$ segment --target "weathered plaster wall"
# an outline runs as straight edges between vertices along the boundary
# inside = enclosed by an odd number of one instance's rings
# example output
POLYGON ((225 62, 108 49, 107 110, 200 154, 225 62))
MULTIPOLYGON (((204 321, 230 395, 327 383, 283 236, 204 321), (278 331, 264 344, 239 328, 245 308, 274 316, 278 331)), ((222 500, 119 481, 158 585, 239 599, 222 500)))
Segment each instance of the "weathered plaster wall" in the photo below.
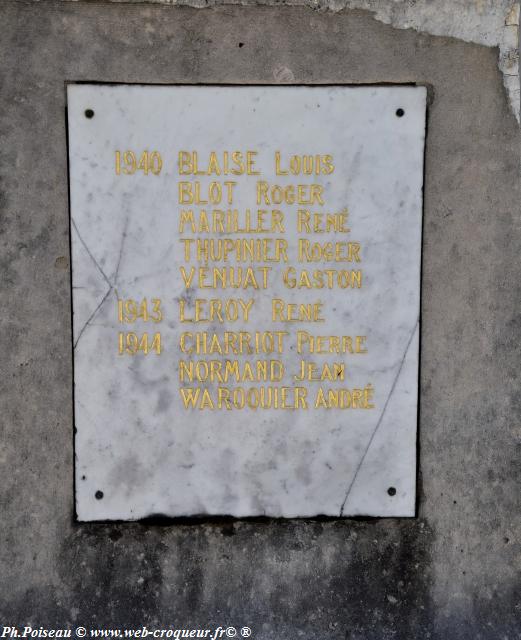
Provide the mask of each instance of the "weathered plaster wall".
POLYGON ((502 72, 504 85, 509 97, 511 107, 519 123, 520 117, 519 42, 519 28, 520 6, 518 0, 282 0, 199 0, 108 0, 114 2, 143 2, 190 6, 201 8, 220 5, 228 5, 305 6, 320 10, 337 12, 346 9, 362 9, 370 11, 377 20, 400 29, 413 29, 433 35, 448 36, 492 47, 498 47, 498 66, 502 72))
POLYGON ((504 90, 494 48, 383 24, 364 11, 317 12, 305 7, 220 7, 205 11, 184 7, 117 3, 4 0, 0 5, 0 137, 0 275, 2 375, 0 379, 0 624, 172 627, 250 625, 256 638, 379 640, 390 638, 511 639, 520 638, 521 502, 521 397, 519 392, 521 268, 519 257, 519 132, 504 90), (341 83, 412 82, 428 84, 430 96, 426 160, 422 302, 419 516, 413 520, 260 521, 153 524, 80 525, 73 522, 73 476, 69 245, 64 82, 70 80, 137 82, 341 83))

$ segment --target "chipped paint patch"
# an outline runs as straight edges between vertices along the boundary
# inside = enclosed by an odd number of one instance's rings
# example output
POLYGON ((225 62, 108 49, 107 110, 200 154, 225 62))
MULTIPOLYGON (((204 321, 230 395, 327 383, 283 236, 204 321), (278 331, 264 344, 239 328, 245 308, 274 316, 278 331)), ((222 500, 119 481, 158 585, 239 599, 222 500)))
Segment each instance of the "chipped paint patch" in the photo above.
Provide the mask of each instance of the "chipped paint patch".
POLYGON ((519 26, 520 4, 511 0, 441 0, 434 2, 427 0, 396 0, 392 2, 384 2, 380 0, 331 0, 332 4, 345 4, 346 7, 366 9, 374 12, 376 19, 398 28, 409 28, 434 35, 454 37, 469 42, 499 48, 498 66, 502 73, 504 85, 508 95, 510 105, 519 123, 520 120, 519 40, 519 26))
POLYGON ((346 8, 366 9, 373 12, 376 19, 397 28, 406 29, 410 28, 433 35, 454 37, 464 41, 499 48, 498 66, 502 73, 504 85, 508 95, 510 105, 518 121, 520 121, 519 39, 519 26, 520 4, 511 0, 439 0, 435 2, 427 0, 395 0, 391 3, 380 0, 328 0, 331 10, 346 8))

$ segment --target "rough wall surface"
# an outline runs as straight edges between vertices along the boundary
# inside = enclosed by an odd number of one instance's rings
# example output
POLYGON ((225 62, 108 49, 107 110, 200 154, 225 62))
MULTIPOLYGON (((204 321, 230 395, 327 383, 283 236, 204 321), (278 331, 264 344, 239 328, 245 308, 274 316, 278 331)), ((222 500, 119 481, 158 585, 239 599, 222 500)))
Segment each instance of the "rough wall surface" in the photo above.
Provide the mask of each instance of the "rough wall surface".
POLYGON ((113 2, 141 2, 189 6, 204 8, 210 6, 231 4, 278 6, 282 4, 294 6, 308 6, 316 10, 336 12, 345 9, 362 9, 370 11, 375 19, 402 29, 412 29, 434 35, 455 37, 467 41, 499 48, 498 65, 502 72, 504 85, 509 97, 511 107, 519 123, 520 117, 519 40, 519 27, 520 5, 518 0, 281 0, 220 0, 106 0, 113 2))
POLYGON ((521 268, 519 257, 519 131, 503 88, 494 48, 384 25, 362 10, 319 13, 303 7, 218 7, 207 11, 157 5, 5 1, 0 6, 1 98, 0 273, 2 376, 0 380, 0 623, 39 626, 172 627, 251 626, 254 638, 380 640, 390 638, 472 639, 521 638, 521 498, 521 397, 519 392, 521 268), (416 519, 309 521, 207 521, 203 523, 80 525, 73 522, 73 475, 69 244, 64 81, 174 82, 423 83, 430 89, 426 161, 422 301, 419 511, 416 519))

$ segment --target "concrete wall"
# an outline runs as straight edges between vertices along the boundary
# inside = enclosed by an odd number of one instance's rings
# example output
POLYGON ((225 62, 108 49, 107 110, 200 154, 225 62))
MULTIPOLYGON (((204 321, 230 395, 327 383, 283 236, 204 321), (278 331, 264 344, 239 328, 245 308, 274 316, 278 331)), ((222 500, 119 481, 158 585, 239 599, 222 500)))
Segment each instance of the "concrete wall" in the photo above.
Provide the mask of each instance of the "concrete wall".
POLYGON ((480 639, 521 638, 521 394, 519 389, 521 276, 519 204, 520 132, 511 109, 494 48, 381 24, 365 11, 316 12, 306 7, 218 7, 203 10, 159 5, 3 0, 0 6, 1 97, 0 120, 0 277, 2 374, 0 378, 0 625, 178 627, 251 626, 254 638, 380 640, 386 638, 480 639), (427 83, 430 95, 426 160, 422 301, 419 517, 411 520, 255 521, 206 521, 202 523, 83 525, 73 523, 73 448, 68 206, 64 82, 70 80, 171 83, 349 83, 408 82, 427 83))

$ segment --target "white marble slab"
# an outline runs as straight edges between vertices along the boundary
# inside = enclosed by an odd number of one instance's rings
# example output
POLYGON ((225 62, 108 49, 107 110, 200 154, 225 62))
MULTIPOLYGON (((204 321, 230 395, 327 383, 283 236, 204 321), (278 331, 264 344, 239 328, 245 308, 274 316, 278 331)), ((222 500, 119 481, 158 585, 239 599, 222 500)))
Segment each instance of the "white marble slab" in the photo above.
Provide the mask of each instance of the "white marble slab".
POLYGON ((80 521, 113 519, 130 520, 158 514, 169 516, 221 515, 289 517, 327 515, 414 516, 415 505, 422 193, 426 90, 420 87, 203 87, 69 85, 68 98, 74 332, 76 507, 80 521), (182 334, 204 332, 223 341, 225 333, 283 332, 281 354, 234 355, 182 354, 179 344, 182 334), (237 262, 235 254, 226 262, 200 262, 192 255, 185 259, 184 239, 198 240, 268 240, 269 252, 277 242, 286 241, 288 262, 237 262), (282 211, 284 223, 265 233, 179 230, 181 209, 204 210, 236 208, 242 225, 247 210, 267 209, 266 224, 269 228, 273 209, 282 211), (282 380, 180 382, 180 361, 238 362, 241 372, 247 362, 278 360, 285 366, 282 380), (257 175, 179 175, 178 152, 198 151, 199 167, 207 167, 210 152, 251 151, 257 175), (361 271, 361 287, 334 287, 291 289, 284 285, 283 274, 288 269, 361 271), (320 185, 324 204, 256 205, 257 181, 281 185, 320 185), (200 267, 253 267, 260 289, 204 289, 196 279, 200 267), (255 399, 263 387, 281 395, 284 386, 291 407, 297 386, 308 407, 284 409, 217 407, 218 394, 229 393, 240 404, 242 387, 255 399), (364 336, 367 353, 297 354, 298 331, 315 336, 364 336), (181 322, 181 304, 185 305, 185 319, 192 318, 196 300, 240 300, 251 305, 247 323, 241 314, 237 321, 181 322), (211 181, 234 181, 232 205, 179 205, 179 181, 199 181, 205 194, 211 181), (298 262, 298 239, 316 243, 351 243, 353 262, 298 262), (327 408, 315 406, 318 390, 364 389, 373 388, 372 408, 327 408), (331 155, 325 175, 275 175, 275 153, 281 151, 281 168, 286 168, 291 154, 331 155), (116 174, 116 151, 159 152, 163 160, 160 173, 116 174), (297 232, 298 209, 337 214, 348 209, 347 230, 297 232), (162 321, 119 322, 118 301, 161 299, 162 321), (273 298, 296 304, 321 304, 322 322, 272 320, 273 298), (161 353, 119 354, 119 333, 161 334, 161 353), (345 364, 345 371, 332 380, 296 382, 302 361, 315 363, 321 372, 325 364, 345 364), (215 408, 185 408, 180 388, 204 391, 215 408), (179 268, 195 268, 195 280, 186 288, 179 268), (267 273, 268 287, 263 289, 263 273, 267 273), (358 242, 360 262, 354 260, 358 242))

